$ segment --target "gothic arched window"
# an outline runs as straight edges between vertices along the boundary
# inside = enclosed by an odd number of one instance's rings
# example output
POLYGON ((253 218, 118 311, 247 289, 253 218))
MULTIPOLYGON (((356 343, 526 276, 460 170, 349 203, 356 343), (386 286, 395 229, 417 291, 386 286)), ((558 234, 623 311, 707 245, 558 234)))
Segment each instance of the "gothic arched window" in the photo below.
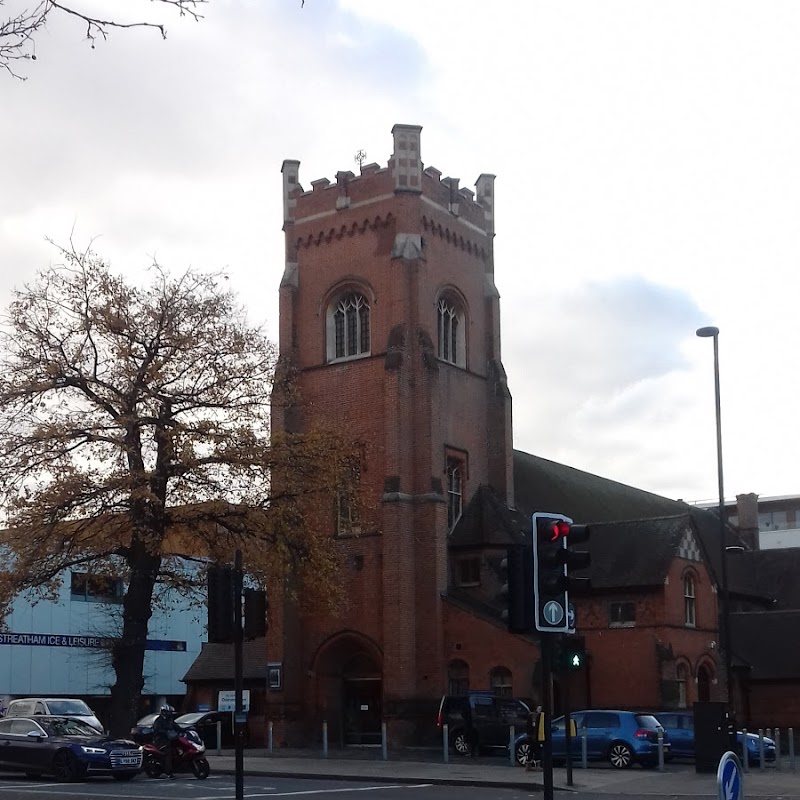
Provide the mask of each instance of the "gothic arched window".
POLYGON ((364 295, 356 291, 352 291, 338 297, 328 309, 328 337, 327 348, 328 360, 344 359, 369 354, 370 350, 370 307, 364 295))
POLYGON ((464 313, 459 304, 449 297, 441 297, 437 304, 438 357, 442 360, 461 367, 466 367, 466 346, 464 313))

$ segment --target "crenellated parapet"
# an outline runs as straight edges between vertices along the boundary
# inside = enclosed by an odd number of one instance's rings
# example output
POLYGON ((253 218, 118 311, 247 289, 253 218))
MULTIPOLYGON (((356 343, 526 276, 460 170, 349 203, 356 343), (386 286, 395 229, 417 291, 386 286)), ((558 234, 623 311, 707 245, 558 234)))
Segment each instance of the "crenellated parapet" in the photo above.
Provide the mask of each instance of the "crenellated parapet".
MULTIPOLYGON (((307 192, 299 182, 300 161, 288 160, 283 163, 283 194, 284 222, 290 224, 319 223, 318 233, 341 229, 333 217, 346 211, 363 208, 363 219, 373 216, 367 207, 400 194, 420 196, 426 218, 434 219, 445 231, 464 227, 472 229, 469 239, 494 236, 494 175, 481 174, 475 185, 475 190, 460 186, 460 179, 453 177, 442 177, 442 172, 431 166, 426 168, 421 159, 421 126, 397 124, 392 128, 393 151, 385 168, 374 162, 362 165, 359 174, 349 171, 336 172, 335 183, 326 178, 313 179, 307 192), (460 221, 462 225, 448 222, 449 218, 460 221)), ((489 251, 488 245, 475 245, 489 251)))

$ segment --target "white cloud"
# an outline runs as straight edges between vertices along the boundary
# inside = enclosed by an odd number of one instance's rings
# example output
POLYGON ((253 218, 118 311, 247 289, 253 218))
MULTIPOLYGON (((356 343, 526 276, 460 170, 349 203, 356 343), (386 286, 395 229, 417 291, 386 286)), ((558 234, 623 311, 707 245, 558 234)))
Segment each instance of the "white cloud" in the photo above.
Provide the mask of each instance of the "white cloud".
POLYGON ((27 83, 0 79, 0 150, 5 158, 0 207, 0 296, 53 257, 43 237, 91 239, 120 270, 139 271, 154 253, 170 267, 226 268, 255 316, 277 331, 277 289, 283 263, 279 171, 283 158, 300 158, 302 183, 354 168, 353 157, 363 147, 369 160, 385 163, 391 148, 389 132, 395 122, 422 124, 422 160, 470 185, 481 171, 497 173, 496 280, 502 295, 504 360, 512 383, 516 446, 651 490, 688 499, 715 496, 716 468, 711 345, 693 336, 699 324, 719 324, 726 492, 797 493, 793 455, 800 447, 794 412, 800 209, 800 66, 800 7, 794 2, 572 2, 357 0, 264 3, 256 0, 211 0, 205 20, 196 24, 142 0, 91 0, 93 6, 138 18, 159 12, 169 27, 168 41, 145 31, 117 31, 93 50, 80 41, 84 29, 64 19, 40 39, 27 83))

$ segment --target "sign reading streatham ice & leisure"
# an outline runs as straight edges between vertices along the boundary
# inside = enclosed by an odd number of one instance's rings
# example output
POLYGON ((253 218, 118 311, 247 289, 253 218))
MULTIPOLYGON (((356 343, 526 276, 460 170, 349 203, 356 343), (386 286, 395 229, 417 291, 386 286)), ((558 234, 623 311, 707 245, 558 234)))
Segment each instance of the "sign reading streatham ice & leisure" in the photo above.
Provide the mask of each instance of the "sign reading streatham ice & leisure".
MULTIPOLYGON (((0 634, 0 645, 47 646, 108 649, 116 642, 114 638, 78 635, 44 634, 4 632, 0 634)), ((150 650, 186 652, 186 642, 174 640, 154 640, 148 639, 146 643, 146 649, 150 650)))

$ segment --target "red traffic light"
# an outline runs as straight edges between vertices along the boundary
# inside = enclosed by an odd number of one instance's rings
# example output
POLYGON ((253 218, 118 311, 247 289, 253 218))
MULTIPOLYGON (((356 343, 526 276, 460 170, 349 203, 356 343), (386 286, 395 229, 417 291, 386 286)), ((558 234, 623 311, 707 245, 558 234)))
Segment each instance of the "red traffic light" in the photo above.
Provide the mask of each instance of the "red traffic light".
POLYGON ((570 524, 562 520, 556 520, 548 523, 546 530, 548 539, 553 542, 568 536, 570 531, 570 524))

